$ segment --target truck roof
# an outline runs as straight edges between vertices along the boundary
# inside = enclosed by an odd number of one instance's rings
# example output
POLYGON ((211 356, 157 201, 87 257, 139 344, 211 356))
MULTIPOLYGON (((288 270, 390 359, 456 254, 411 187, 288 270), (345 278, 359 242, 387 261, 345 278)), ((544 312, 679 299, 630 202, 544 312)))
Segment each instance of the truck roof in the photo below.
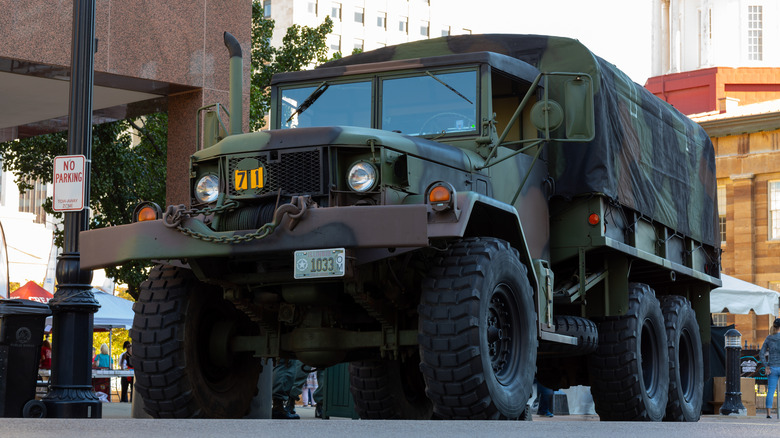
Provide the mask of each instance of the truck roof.
MULTIPOLYGON (((720 242, 717 211, 714 149, 705 131, 697 124, 632 80, 614 65, 595 55, 579 41, 570 38, 535 35, 486 34, 452 36, 401 44, 349 56, 323 64, 316 71, 332 73, 340 69, 346 74, 367 65, 378 67, 395 65, 424 65, 421 60, 454 55, 448 60, 468 59, 467 54, 490 52, 491 59, 500 59, 499 55, 517 59, 543 72, 574 72, 588 74, 593 79, 594 99, 595 139, 588 143, 552 142, 549 149, 550 173, 555 180, 556 195, 566 198, 593 193, 604 194, 613 200, 699 241, 717 248, 720 242)), ((562 92, 551 85, 548 89, 553 99, 563 102, 562 92)))

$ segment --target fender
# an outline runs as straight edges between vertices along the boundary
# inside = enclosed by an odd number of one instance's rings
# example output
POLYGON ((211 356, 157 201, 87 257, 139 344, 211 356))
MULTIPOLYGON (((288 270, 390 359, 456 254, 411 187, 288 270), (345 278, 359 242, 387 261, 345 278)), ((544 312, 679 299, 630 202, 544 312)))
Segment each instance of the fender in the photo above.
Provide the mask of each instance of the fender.
POLYGON ((519 253, 520 260, 528 267, 528 277, 537 297, 539 290, 538 276, 536 272, 537 266, 528 248, 527 241, 519 215, 515 207, 475 192, 457 192, 453 209, 437 212, 429 208, 428 213, 428 235, 429 239, 485 236, 498 238, 508 241, 519 253))

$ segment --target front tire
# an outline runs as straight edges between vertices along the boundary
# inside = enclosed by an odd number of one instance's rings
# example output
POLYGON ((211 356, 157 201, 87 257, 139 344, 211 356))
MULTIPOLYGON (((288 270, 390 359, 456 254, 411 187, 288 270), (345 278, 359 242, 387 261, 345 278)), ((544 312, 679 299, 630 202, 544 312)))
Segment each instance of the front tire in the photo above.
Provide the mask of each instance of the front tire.
POLYGON ((222 297, 221 290, 198 281, 190 270, 171 266, 158 265, 153 268, 148 281, 142 284, 138 301, 134 304, 135 318, 130 335, 134 342, 135 388, 143 398, 145 410, 155 418, 241 418, 248 413, 250 403, 256 392, 256 384, 261 367, 260 363, 249 354, 231 354, 226 347, 229 338, 236 333, 249 333, 253 329, 247 318, 222 297))
POLYGON ((596 410, 602 421, 661 421, 665 414, 668 397, 669 375, 667 338, 661 308, 653 290, 645 284, 633 283, 629 285, 629 309, 625 316, 604 318, 598 325, 599 333, 599 343, 597 351, 590 356, 589 367, 593 380, 591 388, 596 410))
POLYGON ((426 393, 433 403, 435 417, 445 419, 516 419, 520 417, 532 392, 537 350, 536 319, 533 302, 533 291, 528 280, 526 267, 520 262, 517 252, 505 241, 492 238, 469 238, 454 243, 445 255, 437 260, 424 283, 419 314, 421 365, 427 388, 426 393))
POLYGON ((681 296, 664 296, 661 302, 665 322, 669 352, 669 372, 670 376, 669 395, 664 421, 676 421, 695 422, 700 419, 703 400, 703 357, 701 340, 696 315, 687 299, 681 296))

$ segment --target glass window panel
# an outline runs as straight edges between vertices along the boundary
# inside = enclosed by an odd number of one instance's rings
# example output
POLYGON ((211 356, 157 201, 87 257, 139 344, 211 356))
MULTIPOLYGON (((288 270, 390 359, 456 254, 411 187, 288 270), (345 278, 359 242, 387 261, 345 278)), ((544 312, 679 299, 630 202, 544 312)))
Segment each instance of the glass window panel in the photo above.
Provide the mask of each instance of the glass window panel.
POLYGON ((381 115, 382 113, 381 129, 400 132, 409 135, 431 135, 472 132, 476 130, 477 112, 476 108, 477 94, 477 71, 472 71, 449 73, 434 73, 436 78, 427 75, 412 77, 389 79, 383 81, 381 115))
POLYGON ((308 87, 283 89, 281 97, 282 104, 280 127, 286 129, 300 127, 331 126, 350 126, 371 127, 371 82, 365 81, 363 82, 342 83, 330 85, 309 107, 290 118, 297 108, 318 89, 316 85, 308 87))

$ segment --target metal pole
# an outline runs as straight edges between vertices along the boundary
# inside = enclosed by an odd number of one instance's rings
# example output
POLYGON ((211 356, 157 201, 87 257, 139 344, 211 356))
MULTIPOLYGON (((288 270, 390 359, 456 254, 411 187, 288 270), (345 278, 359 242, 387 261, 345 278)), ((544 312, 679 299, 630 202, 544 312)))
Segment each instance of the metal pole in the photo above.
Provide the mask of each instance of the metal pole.
MULTIPOLYGON (((64 222, 65 239, 63 252, 58 259, 56 268, 57 290, 49 303, 53 314, 52 332, 53 336, 51 389, 43 401, 47 408, 48 416, 56 418, 100 418, 102 414, 101 404, 92 388, 91 360, 92 347, 93 315, 100 306, 91 292, 92 272, 80 269, 79 232, 88 228, 88 209, 77 212, 66 212, 64 222)), ((84 205, 89 206, 89 185, 92 132, 92 94, 94 71, 95 29, 95 0, 73 0, 72 65, 71 70, 68 155, 82 155, 86 156, 84 205)))
POLYGON ((741 400, 741 389, 739 360, 741 355, 741 333, 734 329, 730 329, 725 334, 726 366, 726 390, 724 402, 720 409, 720 414, 725 415, 735 414, 740 415, 746 415, 747 411, 741 400))

